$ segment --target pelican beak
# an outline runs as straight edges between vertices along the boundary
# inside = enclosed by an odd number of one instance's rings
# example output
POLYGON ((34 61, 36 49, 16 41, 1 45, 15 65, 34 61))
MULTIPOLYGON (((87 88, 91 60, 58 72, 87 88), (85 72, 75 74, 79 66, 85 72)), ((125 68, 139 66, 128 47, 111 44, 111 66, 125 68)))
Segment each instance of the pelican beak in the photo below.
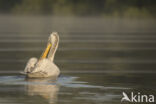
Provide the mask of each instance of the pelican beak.
POLYGON ((49 52, 52 45, 50 42, 47 44, 47 46, 40 59, 40 60, 46 58, 49 52))

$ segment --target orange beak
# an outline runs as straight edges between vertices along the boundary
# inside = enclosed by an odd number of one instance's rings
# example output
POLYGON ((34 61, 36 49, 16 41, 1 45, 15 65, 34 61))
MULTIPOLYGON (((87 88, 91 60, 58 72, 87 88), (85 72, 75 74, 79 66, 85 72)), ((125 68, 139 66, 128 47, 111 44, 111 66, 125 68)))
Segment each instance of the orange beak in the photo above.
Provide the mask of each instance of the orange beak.
POLYGON ((49 43, 48 44, 40 59, 40 60, 46 58, 49 52, 52 45, 53 44, 49 43))

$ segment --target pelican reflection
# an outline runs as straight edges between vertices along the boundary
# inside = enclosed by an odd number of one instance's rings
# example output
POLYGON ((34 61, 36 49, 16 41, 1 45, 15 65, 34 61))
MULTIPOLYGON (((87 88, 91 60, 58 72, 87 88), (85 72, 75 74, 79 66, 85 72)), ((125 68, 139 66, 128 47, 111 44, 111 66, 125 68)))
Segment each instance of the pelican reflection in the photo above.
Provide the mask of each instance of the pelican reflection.
POLYGON ((56 83, 56 81, 52 80, 48 78, 49 79, 25 79, 29 82, 28 83, 26 87, 28 89, 26 89, 29 96, 33 96, 38 95, 44 98, 44 99, 48 100, 49 104, 56 104, 57 100, 57 96, 59 89, 59 87, 56 83))

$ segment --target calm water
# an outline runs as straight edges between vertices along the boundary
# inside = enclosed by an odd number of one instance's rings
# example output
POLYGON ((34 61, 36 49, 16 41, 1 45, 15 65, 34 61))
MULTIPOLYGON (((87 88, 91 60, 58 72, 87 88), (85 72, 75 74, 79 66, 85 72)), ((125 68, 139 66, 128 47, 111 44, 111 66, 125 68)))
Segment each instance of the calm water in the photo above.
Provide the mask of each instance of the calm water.
POLYGON ((2 16, 1 14, 0 19, 0 104, 120 104, 123 91, 127 93, 134 92, 139 92, 143 94, 156 94, 156 21, 143 19, 139 20, 133 19, 120 19, 98 18, 55 17, 30 17, 2 16), (61 74, 57 81, 50 79, 26 79, 25 76, 20 74, 20 71, 23 71, 27 60, 31 57, 40 57, 41 54, 46 45, 47 38, 52 31, 58 31, 60 35, 60 41, 59 48, 56 54, 55 61, 62 73, 61 74))

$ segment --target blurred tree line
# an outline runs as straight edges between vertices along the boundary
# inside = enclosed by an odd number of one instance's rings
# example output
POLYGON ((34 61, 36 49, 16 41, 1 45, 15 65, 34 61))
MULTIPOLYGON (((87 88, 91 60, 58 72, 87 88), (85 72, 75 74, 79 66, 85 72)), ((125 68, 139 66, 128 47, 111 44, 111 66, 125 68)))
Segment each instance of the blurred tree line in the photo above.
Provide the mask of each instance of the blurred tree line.
POLYGON ((155 17, 156 15, 155 10, 156 12, 156 0, 0 0, 0 13, 2 14, 6 13, 19 14, 31 14, 36 15, 34 14, 59 15, 67 15, 86 16, 114 16, 118 17, 122 16, 133 17, 155 17))

